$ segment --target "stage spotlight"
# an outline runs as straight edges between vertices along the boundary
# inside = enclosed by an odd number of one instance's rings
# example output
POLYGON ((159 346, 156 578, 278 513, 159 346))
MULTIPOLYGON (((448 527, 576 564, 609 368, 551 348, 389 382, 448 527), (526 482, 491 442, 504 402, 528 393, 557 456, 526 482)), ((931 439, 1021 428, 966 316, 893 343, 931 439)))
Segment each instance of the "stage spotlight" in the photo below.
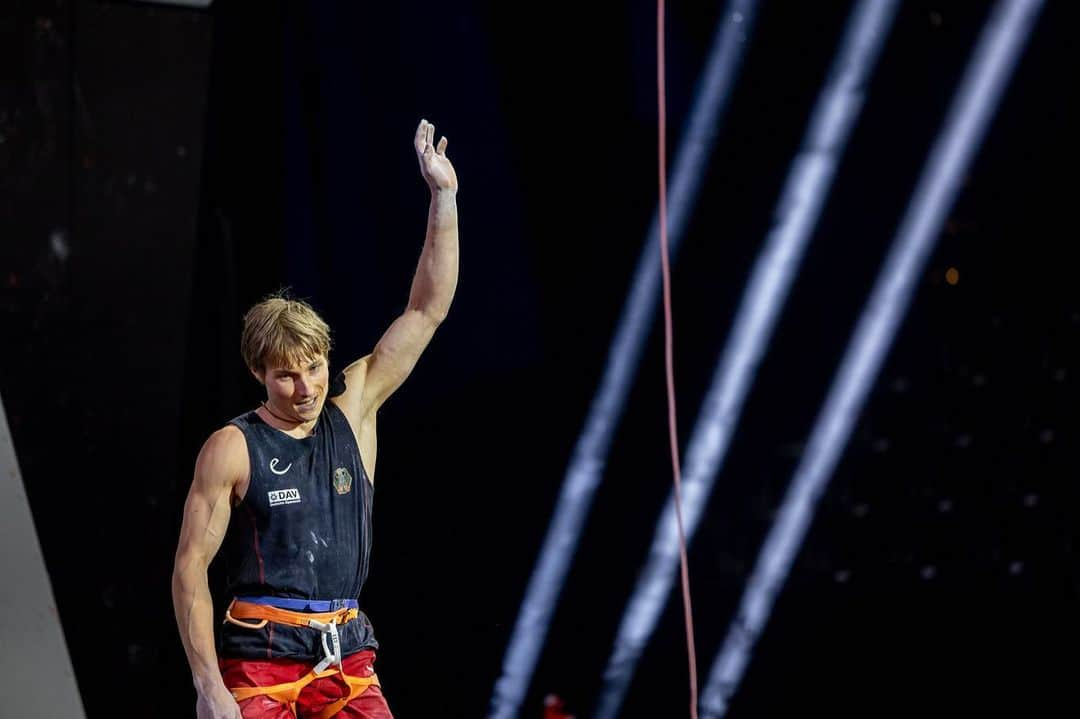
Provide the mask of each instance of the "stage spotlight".
MULTIPOLYGON (((693 535, 715 481, 753 380, 819 217, 848 138, 863 105, 867 82, 895 15, 896 0, 864 0, 852 14, 827 79, 819 95, 799 151, 794 159, 775 211, 775 222, 759 255, 736 316, 733 329, 701 409, 687 449, 686 471, 682 486, 682 509, 687 540, 693 535)), ((657 525, 647 561, 626 608, 604 676, 596 719, 608 719, 617 716, 641 655, 666 604, 680 561, 674 497, 671 493, 657 525)))
MULTIPOLYGON (((912 292, 926 260, 942 230, 945 214, 955 199, 964 174, 980 144, 1020 52, 1042 6, 1042 0, 1008 0, 997 5, 980 38, 900 226, 813 430, 805 453, 759 556, 727 635, 712 668, 702 699, 702 717, 713 719, 723 716, 748 664, 752 650, 765 625, 822 496, 911 299, 912 292)), ((930 564, 920 574, 929 581, 937 572, 930 564)))

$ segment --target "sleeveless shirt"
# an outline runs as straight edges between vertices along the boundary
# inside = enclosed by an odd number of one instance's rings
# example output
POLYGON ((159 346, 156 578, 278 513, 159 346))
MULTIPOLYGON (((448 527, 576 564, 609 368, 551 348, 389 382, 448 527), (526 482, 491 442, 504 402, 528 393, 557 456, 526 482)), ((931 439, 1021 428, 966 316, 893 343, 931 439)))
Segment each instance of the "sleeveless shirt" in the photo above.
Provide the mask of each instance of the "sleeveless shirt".
MULTIPOLYGON (((362 464, 356 438, 342 410, 327 400, 310 436, 297 439, 269 425, 254 410, 229 421, 244 434, 250 462, 250 480, 244 499, 234 507, 222 549, 226 564, 226 597, 265 596, 315 600, 358 599, 368 573, 372 531, 371 521, 373 489, 362 464)), ((224 623, 219 637, 218 656, 243 659, 290 658, 317 661, 324 656, 320 633, 315 629, 270 623, 258 631, 224 623)), ((370 621, 362 611, 358 618, 339 627, 343 655, 378 647, 370 621)))

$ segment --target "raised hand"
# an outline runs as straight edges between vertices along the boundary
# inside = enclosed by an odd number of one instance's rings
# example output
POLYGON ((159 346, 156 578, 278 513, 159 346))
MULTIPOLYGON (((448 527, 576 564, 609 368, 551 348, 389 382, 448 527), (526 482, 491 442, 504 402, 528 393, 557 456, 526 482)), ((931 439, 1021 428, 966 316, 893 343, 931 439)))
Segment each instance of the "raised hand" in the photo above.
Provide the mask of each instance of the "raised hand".
POLYGON ((414 143, 422 175, 433 193, 440 190, 456 190, 458 186, 455 170, 446 155, 447 138, 443 136, 436 147, 433 143, 435 130, 434 125, 422 119, 419 124, 415 134, 414 143))

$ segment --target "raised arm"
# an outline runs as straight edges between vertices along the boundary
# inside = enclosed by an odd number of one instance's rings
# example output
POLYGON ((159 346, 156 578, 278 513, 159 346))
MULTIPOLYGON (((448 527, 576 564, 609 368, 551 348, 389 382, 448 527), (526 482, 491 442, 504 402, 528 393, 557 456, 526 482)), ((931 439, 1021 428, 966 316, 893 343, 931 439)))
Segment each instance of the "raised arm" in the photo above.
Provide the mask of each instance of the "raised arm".
POLYGON ((172 576, 172 593, 176 619, 198 696, 197 717, 237 719, 241 717, 239 707, 224 684, 218 666, 214 641, 213 609, 206 570, 219 549, 229 522, 234 491, 249 473, 246 445, 241 432, 232 426, 216 431, 203 446, 196 463, 195 476, 185 504, 182 527, 172 576))
POLYGON ((446 155, 447 137, 434 144, 434 126, 422 119, 413 140, 421 172, 431 192, 425 241, 414 277, 406 309, 388 328, 371 354, 355 362, 345 369, 346 392, 335 400, 358 428, 407 378, 441 322, 446 316, 456 289, 458 273, 458 231, 456 197, 458 185, 455 170, 446 155))

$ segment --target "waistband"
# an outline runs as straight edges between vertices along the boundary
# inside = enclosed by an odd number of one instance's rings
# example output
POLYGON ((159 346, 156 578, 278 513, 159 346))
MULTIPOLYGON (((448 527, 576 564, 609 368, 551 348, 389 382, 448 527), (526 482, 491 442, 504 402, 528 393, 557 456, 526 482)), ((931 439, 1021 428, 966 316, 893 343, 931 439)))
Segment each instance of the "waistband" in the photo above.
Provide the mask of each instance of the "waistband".
POLYGON ((336 664, 341 669, 342 654, 338 626, 356 619, 359 615, 358 608, 343 608, 330 612, 301 612, 270 605, 248 602, 235 597, 225 612, 225 621, 247 629, 260 630, 270 622, 313 629, 319 631, 325 657, 313 669, 313 674, 318 674, 332 664, 336 664), (256 620, 251 622, 243 620, 256 620))
POLYGON ((284 598, 268 596, 260 597, 237 596, 236 601, 267 606, 293 611, 310 612, 316 613, 335 612, 341 609, 359 609, 358 601, 354 599, 314 600, 284 598))

